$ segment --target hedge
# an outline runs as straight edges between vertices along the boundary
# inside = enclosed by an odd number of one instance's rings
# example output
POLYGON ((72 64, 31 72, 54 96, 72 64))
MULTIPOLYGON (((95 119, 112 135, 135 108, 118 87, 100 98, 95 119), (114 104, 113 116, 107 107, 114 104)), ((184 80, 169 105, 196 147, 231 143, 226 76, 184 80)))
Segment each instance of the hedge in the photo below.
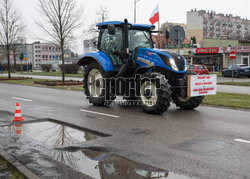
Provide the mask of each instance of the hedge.
MULTIPOLYGON (((8 71, 8 64, 3 64, 2 67, 3 72, 4 71, 8 71)), ((14 65, 16 66, 16 71, 20 71, 19 72, 22 70, 21 65, 22 64, 18 64, 14 65)), ((12 63, 11 67, 11 71, 14 72, 14 66, 12 63)), ((25 69, 24 65, 25 67, 25 64, 22 65, 23 67, 23 69, 25 69)))
POLYGON ((50 64, 41 64, 40 67, 41 65, 41 70, 45 72, 49 72, 52 68, 52 65, 50 64))
MULTIPOLYGON (((65 74, 77 74, 79 70, 80 66, 76 64, 65 64, 65 74)), ((60 65, 60 68, 62 72, 62 65, 60 65)))

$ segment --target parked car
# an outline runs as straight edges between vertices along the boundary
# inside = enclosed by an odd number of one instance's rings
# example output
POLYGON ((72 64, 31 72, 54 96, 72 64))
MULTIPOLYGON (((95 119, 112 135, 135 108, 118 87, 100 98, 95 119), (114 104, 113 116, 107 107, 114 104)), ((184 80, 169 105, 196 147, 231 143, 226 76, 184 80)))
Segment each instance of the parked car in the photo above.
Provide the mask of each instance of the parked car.
POLYGON ((206 74, 207 76, 209 73, 208 69, 204 66, 202 65, 190 65, 187 70, 187 71, 191 72, 195 72, 193 73, 200 75, 206 74))
POLYGON ((250 78, 250 66, 248 66, 244 64, 236 64, 231 66, 230 66, 226 69, 222 71, 222 76, 227 77, 232 77, 232 72, 233 74, 233 76, 239 78, 241 76, 246 76, 250 78))

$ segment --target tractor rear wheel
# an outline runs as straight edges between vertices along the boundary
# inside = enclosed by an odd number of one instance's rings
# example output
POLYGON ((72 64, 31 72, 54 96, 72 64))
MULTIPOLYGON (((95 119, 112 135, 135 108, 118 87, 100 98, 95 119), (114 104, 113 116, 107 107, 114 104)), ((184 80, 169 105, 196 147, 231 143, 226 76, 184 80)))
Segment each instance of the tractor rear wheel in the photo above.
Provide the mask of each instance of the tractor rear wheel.
POLYGON ((93 103, 93 105, 100 106, 105 106, 110 104, 115 98, 115 96, 110 94, 110 85, 107 85, 106 80, 110 80, 110 75, 109 73, 104 71, 103 69, 99 64, 95 63, 92 63, 88 65, 85 71, 84 78, 84 82, 85 94, 89 100, 90 103, 93 103))
POLYGON ((190 110, 196 108, 201 104, 203 99, 204 99, 204 96, 192 97, 184 97, 178 96, 175 94, 173 94, 172 97, 173 101, 176 105, 176 106, 181 108, 182 109, 188 109, 190 110))
POLYGON ((166 80, 165 76, 159 73, 155 72, 145 72, 147 73, 143 74, 138 82, 140 84, 136 85, 139 87, 140 96, 139 98, 141 101, 142 108, 145 112, 153 114, 160 114, 165 112, 169 108, 171 100, 171 93, 170 86, 167 79, 166 80))

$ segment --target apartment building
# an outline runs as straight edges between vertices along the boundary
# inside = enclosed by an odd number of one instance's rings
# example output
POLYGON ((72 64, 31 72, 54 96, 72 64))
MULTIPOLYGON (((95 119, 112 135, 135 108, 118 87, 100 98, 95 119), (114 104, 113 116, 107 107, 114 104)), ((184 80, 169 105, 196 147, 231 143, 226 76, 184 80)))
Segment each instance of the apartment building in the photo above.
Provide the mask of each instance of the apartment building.
MULTIPOLYGON (((225 14, 221 13, 217 14, 213 11, 208 11, 202 10, 198 11, 196 10, 192 10, 187 12, 187 34, 188 38, 195 36, 199 45, 205 47, 210 44, 214 41, 214 43, 218 43, 218 40, 224 40, 224 44, 226 39, 230 45, 237 45, 237 42, 240 41, 250 40, 250 20, 242 18, 238 16, 234 16, 231 14, 225 14)), ((225 46, 228 44, 226 42, 225 46)))
POLYGON ((39 65, 44 64, 51 64, 58 60, 60 61, 61 59, 61 51, 59 47, 53 44, 49 43, 44 43, 36 42, 32 44, 33 52, 33 61, 34 67, 39 67, 39 65))

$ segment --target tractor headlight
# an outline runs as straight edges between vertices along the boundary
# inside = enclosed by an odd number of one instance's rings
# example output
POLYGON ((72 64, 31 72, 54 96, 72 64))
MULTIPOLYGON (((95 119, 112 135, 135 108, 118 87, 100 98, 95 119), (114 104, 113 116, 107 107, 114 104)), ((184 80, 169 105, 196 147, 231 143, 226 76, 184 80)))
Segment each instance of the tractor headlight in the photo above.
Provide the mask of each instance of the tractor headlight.
POLYGON ((176 64, 174 59, 170 58, 170 63, 173 70, 178 71, 179 71, 179 70, 176 64))

